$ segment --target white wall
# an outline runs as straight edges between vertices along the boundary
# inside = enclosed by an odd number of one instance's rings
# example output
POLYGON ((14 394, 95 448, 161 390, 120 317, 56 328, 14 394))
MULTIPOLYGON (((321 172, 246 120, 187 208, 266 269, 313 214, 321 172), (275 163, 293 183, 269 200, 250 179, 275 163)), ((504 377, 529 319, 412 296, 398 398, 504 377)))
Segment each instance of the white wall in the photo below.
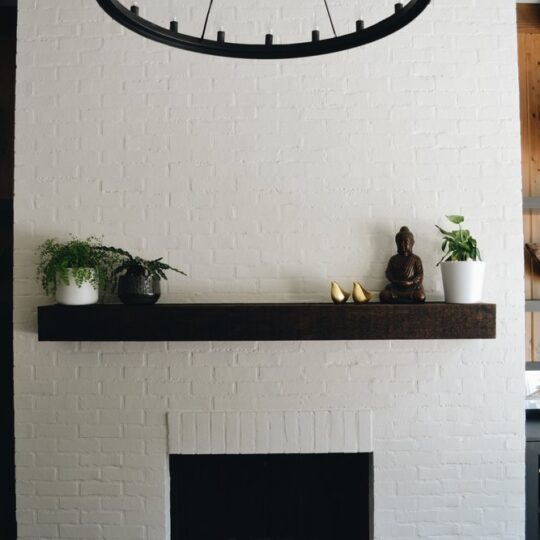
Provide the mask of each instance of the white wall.
MULTIPOLYGON (((17 106, 15 320, 18 520, 20 538, 95 538, 166 539, 166 411, 176 410, 374 409, 376 540, 456 538, 516 540, 523 538, 523 271, 517 71, 514 5, 502 0, 438 0, 420 19, 396 35, 364 48, 324 57, 277 62, 218 59, 175 50, 146 41, 111 22, 92 0, 20 0, 17 106), (405 223, 414 231, 426 273, 426 287, 433 299, 441 294, 437 268, 439 241, 434 227, 447 213, 464 213, 489 263, 485 298, 498 304, 498 340, 486 341, 282 343, 83 343, 79 344, 37 343, 35 332, 35 306, 46 302, 35 281, 35 248, 45 237, 93 234, 149 257, 162 255, 189 273, 189 279, 171 276, 163 300, 326 300, 331 278, 347 284, 359 278, 370 288, 379 289, 396 230, 405 223)), ((288 38, 311 30, 313 3, 303 0, 293 9, 284 1, 266 12, 276 33, 288 38)), ((219 14, 230 37, 265 33, 265 24, 247 24, 256 15, 255 0, 219 14)), ((192 29, 203 8, 177 2, 181 23, 192 29)), ((344 2, 335 18, 343 32, 352 23, 355 9, 344 2)), ((394 3, 369 2, 365 19, 391 9, 394 3)), ((151 1, 140 0, 142 10, 152 11, 151 1)))

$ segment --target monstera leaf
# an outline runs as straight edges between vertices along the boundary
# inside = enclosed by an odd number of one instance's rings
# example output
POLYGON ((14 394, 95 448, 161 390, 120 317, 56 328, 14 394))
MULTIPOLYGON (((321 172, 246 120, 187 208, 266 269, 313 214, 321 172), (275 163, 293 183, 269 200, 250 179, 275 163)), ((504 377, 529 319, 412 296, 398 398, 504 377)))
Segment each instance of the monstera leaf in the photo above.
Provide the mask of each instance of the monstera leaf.
POLYGON ((450 222, 459 226, 459 230, 450 231, 446 231, 436 224, 436 228, 440 231, 443 236, 443 241, 441 247, 444 254, 440 261, 436 264, 438 265, 442 262, 453 261, 481 260, 480 252, 477 245, 477 241, 472 237, 468 229, 464 229, 460 226, 464 221, 464 217, 459 215, 448 215, 447 218, 450 222))

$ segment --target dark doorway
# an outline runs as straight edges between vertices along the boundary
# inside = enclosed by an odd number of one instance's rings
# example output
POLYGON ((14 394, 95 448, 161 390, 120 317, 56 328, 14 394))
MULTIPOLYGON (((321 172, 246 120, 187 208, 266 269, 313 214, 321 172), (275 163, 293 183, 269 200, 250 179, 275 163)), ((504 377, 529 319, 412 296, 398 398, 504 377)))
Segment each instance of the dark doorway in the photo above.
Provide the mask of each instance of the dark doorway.
POLYGON ((17 13, 14 1, 3 0, 0 5, 0 195, 0 420, 3 436, 0 445, 0 476, 2 483, 0 498, 2 532, 1 537, 7 540, 15 540, 17 536, 15 512, 14 420, 13 397, 13 260, 13 196, 14 140, 15 78, 16 29, 17 13))
POLYGON ((372 536, 372 479, 373 473, 372 454, 273 454, 269 455, 175 455, 170 457, 171 487, 171 540, 370 540, 372 536))

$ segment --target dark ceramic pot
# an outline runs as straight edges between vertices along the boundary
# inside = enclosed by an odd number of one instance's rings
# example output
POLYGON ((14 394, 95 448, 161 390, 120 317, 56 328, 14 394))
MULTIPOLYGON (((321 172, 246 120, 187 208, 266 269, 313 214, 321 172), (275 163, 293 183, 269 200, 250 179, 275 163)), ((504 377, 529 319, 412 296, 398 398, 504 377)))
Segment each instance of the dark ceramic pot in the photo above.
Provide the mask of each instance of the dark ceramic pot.
POLYGON ((127 274, 119 277, 118 284, 118 296, 123 303, 132 305, 136 304, 141 305, 146 305, 155 304, 160 297, 161 293, 160 283, 160 279, 151 276, 147 277, 141 275, 127 274))

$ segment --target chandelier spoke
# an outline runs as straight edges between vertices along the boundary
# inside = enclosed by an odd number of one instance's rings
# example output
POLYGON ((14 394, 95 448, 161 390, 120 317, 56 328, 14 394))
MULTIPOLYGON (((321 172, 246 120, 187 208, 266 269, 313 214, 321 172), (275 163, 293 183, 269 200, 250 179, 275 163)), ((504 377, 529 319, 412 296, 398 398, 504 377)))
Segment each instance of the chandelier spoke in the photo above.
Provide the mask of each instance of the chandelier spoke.
POLYGON ((204 39, 210 14, 213 4, 214 0, 210 0, 209 3, 208 9, 206 15, 202 32, 201 36, 201 40, 204 39))
POLYGON ((324 0, 324 2, 329 19, 332 29, 333 32, 335 37, 337 37, 337 35, 333 20, 328 4, 327 0, 324 0))

